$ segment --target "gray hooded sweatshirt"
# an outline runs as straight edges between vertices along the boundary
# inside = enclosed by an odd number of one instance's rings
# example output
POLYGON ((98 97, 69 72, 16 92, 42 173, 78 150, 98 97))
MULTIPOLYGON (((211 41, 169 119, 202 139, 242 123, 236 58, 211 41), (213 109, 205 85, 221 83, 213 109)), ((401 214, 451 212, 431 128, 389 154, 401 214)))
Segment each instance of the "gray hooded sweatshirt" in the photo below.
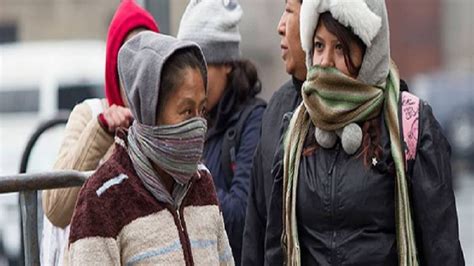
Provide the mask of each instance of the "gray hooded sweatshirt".
MULTIPOLYGON (((192 42, 179 40, 173 37, 149 31, 145 31, 138 34, 126 42, 119 51, 118 60, 118 71, 121 82, 126 94, 132 114, 136 121, 135 122, 149 126, 156 126, 157 114, 161 83, 161 76, 164 67, 168 59, 176 52, 182 49, 189 49, 194 51, 200 62, 202 72, 207 76, 207 70, 205 60, 201 50, 198 45, 192 42)), ((160 201, 168 203, 172 205, 179 206, 190 184, 184 185, 175 184, 171 196, 166 190, 162 180, 147 160, 134 160, 134 156, 141 156, 133 152, 132 147, 133 143, 129 142, 130 147, 129 152, 130 156, 138 175, 145 185, 150 184, 150 190, 160 201), (149 174, 142 174, 136 169, 141 169, 149 174)), ((205 84, 208 79, 204 79, 205 84)))
POLYGON ((150 126, 154 126, 157 118, 157 106, 158 102, 161 77, 163 67, 168 59, 177 51, 181 49, 193 49, 200 60, 202 71, 207 75, 206 63, 201 50, 195 42, 179 40, 173 37, 149 31, 145 31, 138 34, 126 42, 119 51, 118 60, 118 71, 120 79, 125 90, 133 117, 140 123, 150 126))

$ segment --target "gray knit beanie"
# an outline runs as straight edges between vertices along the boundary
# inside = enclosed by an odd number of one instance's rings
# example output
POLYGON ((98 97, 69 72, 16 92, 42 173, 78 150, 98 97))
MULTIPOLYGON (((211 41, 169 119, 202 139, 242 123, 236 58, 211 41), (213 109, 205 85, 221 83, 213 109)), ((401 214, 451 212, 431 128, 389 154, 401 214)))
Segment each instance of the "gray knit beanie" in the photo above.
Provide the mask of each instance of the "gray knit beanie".
POLYGON ((201 48, 208 64, 231 62, 240 59, 241 54, 239 44, 240 46, 241 36, 238 27, 243 12, 240 5, 237 0, 190 0, 181 20, 178 33, 177 38, 183 40, 195 41, 201 48))

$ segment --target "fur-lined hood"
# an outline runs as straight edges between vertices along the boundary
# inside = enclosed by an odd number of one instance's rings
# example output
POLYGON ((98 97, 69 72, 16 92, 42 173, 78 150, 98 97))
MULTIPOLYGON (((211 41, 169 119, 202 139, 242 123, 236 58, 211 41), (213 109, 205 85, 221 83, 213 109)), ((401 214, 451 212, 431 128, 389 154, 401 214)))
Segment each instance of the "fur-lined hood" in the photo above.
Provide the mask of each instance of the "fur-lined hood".
POLYGON ((366 51, 358 77, 358 80, 369 85, 384 86, 389 72, 390 58, 389 29, 386 5, 384 0, 304 0, 301 8, 300 23, 300 27, 302 47, 306 54, 306 63, 308 68, 312 65, 313 43, 314 34, 321 13, 329 11, 336 20, 346 27, 350 27, 355 34, 362 40, 367 47, 366 51))

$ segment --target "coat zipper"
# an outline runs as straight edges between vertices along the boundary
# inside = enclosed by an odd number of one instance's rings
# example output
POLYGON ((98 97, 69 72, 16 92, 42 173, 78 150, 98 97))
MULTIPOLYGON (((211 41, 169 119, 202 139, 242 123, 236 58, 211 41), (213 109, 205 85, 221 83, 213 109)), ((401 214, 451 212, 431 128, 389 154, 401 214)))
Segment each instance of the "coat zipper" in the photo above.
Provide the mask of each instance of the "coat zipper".
MULTIPOLYGON (((337 159, 340 151, 340 144, 336 144, 338 145, 336 147, 337 151, 331 164, 331 166, 328 172, 331 182, 331 190, 330 195, 331 201, 331 224, 335 225, 335 201, 336 187, 335 176, 334 171, 335 173, 337 159)), ((336 240, 337 232, 335 228, 334 227, 333 232, 331 238, 331 245, 333 261, 335 262, 336 261, 335 257, 336 240)))
POLYGON ((178 208, 176 211, 176 212, 178 219, 179 227, 180 231, 184 233, 184 228, 182 224, 181 216, 178 208))
POLYGON ((186 265, 191 264, 189 265, 194 265, 191 248, 191 244, 189 238, 189 236, 184 227, 184 219, 185 218, 181 217, 180 211, 181 207, 181 203, 184 202, 188 192, 192 185, 192 183, 190 183, 182 199, 177 205, 174 211, 175 211, 177 217, 178 223, 178 228, 182 235, 185 243, 181 243, 185 260, 186 265))

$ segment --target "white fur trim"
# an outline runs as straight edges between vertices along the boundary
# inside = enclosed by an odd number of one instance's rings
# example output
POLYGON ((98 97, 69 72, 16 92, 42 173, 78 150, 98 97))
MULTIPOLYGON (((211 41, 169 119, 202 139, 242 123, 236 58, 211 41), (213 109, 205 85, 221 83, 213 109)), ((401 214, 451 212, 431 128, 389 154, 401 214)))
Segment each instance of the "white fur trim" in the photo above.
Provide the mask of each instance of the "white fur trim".
POLYGON ((370 47, 372 41, 380 30, 382 23, 382 19, 369 9, 365 1, 361 0, 334 0, 334 5, 331 6, 330 9, 331 14, 342 24, 347 27, 351 27, 356 35, 360 37, 367 47, 370 47))
POLYGON ((308 67, 312 65, 312 54, 314 33, 319 19, 319 14, 329 11, 336 20, 346 27, 351 27, 353 31, 364 43, 367 47, 371 46, 373 40, 381 29, 382 23, 382 18, 374 13, 367 5, 365 0, 304 0, 302 6, 300 16, 300 28, 302 47, 306 54, 306 63, 308 67))

